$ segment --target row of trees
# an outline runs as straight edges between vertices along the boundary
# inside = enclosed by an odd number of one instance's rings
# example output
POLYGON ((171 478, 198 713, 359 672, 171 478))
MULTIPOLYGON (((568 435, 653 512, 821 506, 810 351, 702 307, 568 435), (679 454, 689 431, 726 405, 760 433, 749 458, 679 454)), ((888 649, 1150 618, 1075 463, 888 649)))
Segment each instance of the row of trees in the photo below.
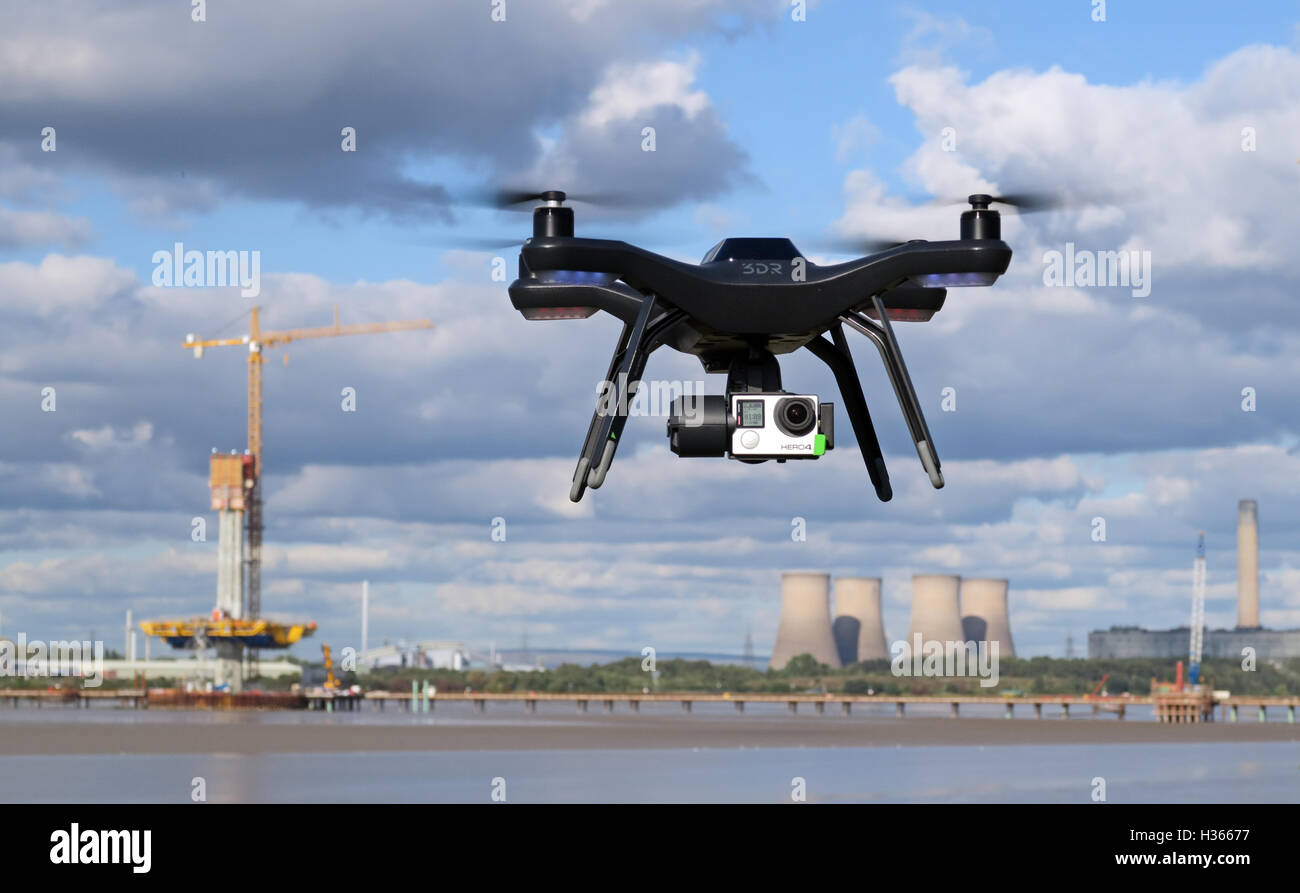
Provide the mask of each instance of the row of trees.
MULTIPOLYGON (((847 693, 926 694, 1010 692, 1029 694, 1078 694, 1091 692, 1108 673, 1105 690, 1112 694, 1148 694, 1152 680, 1173 681, 1177 661, 1148 659, 1108 660, 1073 660, 1039 657, 1027 659, 1001 658, 997 686, 981 689, 979 677, 924 677, 894 676, 889 661, 862 662, 843 668, 831 668, 806 655, 798 655, 782 670, 760 670, 748 667, 677 659, 657 662, 652 669, 643 668, 643 660, 637 656, 601 665, 566 664, 554 669, 529 672, 424 670, 397 668, 366 673, 354 679, 365 688, 409 692, 412 682, 428 682, 441 690, 501 692, 535 691, 540 692, 625 693, 645 691, 752 692, 842 691, 847 693)), ((1208 686, 1240 694, 1281 695, 1300 693, 1300 661, 1261 663, 1256 670, 1246 670, 1232 660, 1206 660, 1202 666, 1202 679, 1208 686)), ((346 684, 355 681, 347 673, 346 684)))

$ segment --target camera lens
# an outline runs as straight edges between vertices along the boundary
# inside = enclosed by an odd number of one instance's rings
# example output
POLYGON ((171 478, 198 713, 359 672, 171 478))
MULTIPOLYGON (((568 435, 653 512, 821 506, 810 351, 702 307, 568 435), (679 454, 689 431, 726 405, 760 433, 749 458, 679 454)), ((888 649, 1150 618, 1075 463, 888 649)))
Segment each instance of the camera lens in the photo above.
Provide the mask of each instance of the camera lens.
POLYGON ((802 437, 811 431, 815 424, 815 411, 809 400, 802 398, 787 398, 778 402, 775 415, 779 428, 788 435, 794 437, 802 437))

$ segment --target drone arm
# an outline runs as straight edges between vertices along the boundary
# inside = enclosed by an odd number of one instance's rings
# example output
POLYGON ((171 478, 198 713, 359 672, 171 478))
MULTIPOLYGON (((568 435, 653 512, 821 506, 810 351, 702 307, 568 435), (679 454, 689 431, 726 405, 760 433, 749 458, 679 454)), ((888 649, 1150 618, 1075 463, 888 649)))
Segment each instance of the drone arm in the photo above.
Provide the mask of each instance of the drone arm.
POLYGON ((859 378, 841 327, 838 323, 832 328, 833 344, 820 336, 814 338, 805 346, 831 369, 841 394, 873 486, 879 499, 884 503, 892 499, 892 491, 885 463, 859 378))
POLYGON ((930 433, 882 300, 878 295, 872 299, 879 318, 879 323, 856 311, 843 314, 840 320, 870 338, 879 350, 922 464, 926 471, 934 488, 942 488, 944 484, 940 462, 930 433))

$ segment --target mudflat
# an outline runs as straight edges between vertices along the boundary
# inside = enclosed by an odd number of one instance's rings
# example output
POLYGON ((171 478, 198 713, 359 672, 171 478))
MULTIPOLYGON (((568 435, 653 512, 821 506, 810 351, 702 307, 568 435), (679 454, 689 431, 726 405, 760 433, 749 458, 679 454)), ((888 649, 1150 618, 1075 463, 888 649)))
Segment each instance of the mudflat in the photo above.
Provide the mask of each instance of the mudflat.
POLYGON ((931 717, 847 719, 824 717, 599 716, 574 720, 534 719, 494 720, 490 717, 449 721, 432 718, 424 722, 347 721, 343 716, 321 721, 267 721, 256 714, 171 716, 166 721, 82 722, 52 718, 47 721, 0 722, 0 755, 262 753, 308 753, 618 749, 967 746, 1300 741, 1300 725, 1270 722, 1163 725, 1148 721, 962 718, 956 719, 931 717))

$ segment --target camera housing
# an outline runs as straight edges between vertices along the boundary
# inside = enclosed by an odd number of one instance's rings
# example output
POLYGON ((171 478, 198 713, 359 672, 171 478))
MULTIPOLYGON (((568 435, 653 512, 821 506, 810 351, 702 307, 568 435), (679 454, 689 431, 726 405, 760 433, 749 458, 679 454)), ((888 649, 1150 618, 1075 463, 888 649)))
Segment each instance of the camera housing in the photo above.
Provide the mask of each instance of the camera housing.
POLYGON ((816 395, 791 394, 783 391, 763 392, 733 392, 725 396, 679 397, 673 402, 667 428, 672 451, 681 457, 724 456, 754 462, 768 460, 815 459, 834 447, 833 404, 820 403, 816 395))

